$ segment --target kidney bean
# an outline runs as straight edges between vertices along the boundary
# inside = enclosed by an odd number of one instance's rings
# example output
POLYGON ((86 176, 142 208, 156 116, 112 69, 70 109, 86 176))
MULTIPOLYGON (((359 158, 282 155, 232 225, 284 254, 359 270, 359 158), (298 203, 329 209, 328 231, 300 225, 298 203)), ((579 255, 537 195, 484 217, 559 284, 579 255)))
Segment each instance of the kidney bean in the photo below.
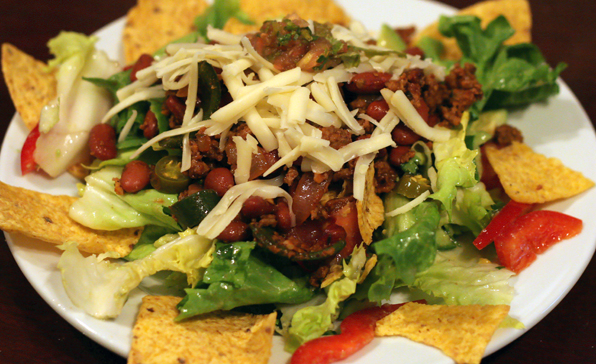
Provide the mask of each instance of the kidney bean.
POLYGON ((122 173, 120 181, 121 186, 123 190, 129 193, 135 193, 143 189, 149 184, 150 180, 151 173, 151 169, 148 164, 139 160, 135 160, 128 163, 125 167, 122 173))
POLYGON ((425 56, 424 52, 421 48, 417 47, 410 47, 406 49, 405 48, 404 53, 414 56, 418 55, 419 56, 422 58, 426 57, 425 56))
POLYGON ((88 143, 91 155, 101 160, 106 160, 115 158, 117 156, 116 139, 116 132, 109 124, 98 124, 91 129, 88 143))
POLYGON ((186 106, 185 105, 182 101, 175 96, 170 96, 166 99, 165 104, 166 108, 172 113, 175 118, 181 121, 183 120, 186 106))
POLYGON ((143 123, 140 127, 141 130, 143 130, 143 134, 145 138, 150 139, 156 136, 159 132, 157 120, 156 115, 150 110, 148 110, 145 116, 143 123))
POLYGON ((324 231, 326 235, 327 234, 329 238, 331 243, 334 243, 340 241, 345 241, 346 239, 346 232, 343 227, 340 226, 334 223, 329 223, 324 227, 324 231))
POLYGON ((250 196, 244 203, 241 211, 242 215, 246 218, 251 219, 257 218, 263 215, 270 214, 274 213, 276 210, 276 206, 270 203, 263 198, 258 196, 250 196))
POLYGON ((277 203, 276 216, 278 224, 278 227, 284 230, 289 230, 291 227, 291 216, 289 206, 285 200, 280 200, 277 203))
POLYGON ((392 137, 396 144, 404 146, 409 146, 421 139, 421 137, 404 124, 399 124, 392 130, 392 137))
POLYGON ((246 241, 249 237, 249 228, 248 224, 238 220, 234 220, 218 235, 217 239, 228 242, 246 241))
POLYGON ((385 84, 393 76, 389 73, 377 72, 372 72, 367 72, 361 73, 354 75, 350 81, 346 86, 347 89, 352 92, 362 94, 378 93, 381 89, 385 88, 385 84))
POLYGON ((398 146, 392 149, 389 155, 389 160, 390 164, 396 167, 406 162, 415 155, 415 152, 407 146, 398 146))
POLYGON ((131 82, 133 82, 137 80, 137 72, 148 67, 152 64, 153 60, 152 56, 148 54, 142 54, 135 63, 132 67, 132 72, 131 70, 130 78, 131 82))
POLYGON ((377 100, 372 102, 368 105, 368 106, 366 110, 366 114, 370 116, 374 119, 378 121, 379 121, 386 115, 389 110, 389 106, 385 100, 377 100))
POLYGON ((230 170, 222 167, 216 168, 210 171, 207 175, 204 182, 204 188, 214 190, 220 197, 224 195, 230 188, 234 186, 234 177, 230 170))

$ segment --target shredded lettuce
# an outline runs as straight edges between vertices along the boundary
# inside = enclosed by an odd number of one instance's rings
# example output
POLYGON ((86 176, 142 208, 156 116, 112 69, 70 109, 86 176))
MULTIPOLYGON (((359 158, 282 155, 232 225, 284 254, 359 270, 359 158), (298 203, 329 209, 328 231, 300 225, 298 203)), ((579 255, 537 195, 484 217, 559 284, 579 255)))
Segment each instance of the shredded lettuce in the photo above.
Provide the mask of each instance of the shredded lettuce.
POLYGON ((127 227, 138 227, 148 225, 157 225, 167 227, 176 230, 181 230, 173 218, 163 212, 163 207, 168 207, 179 200, 176 194, 165 194, 153 189, 143 190, 134 194, 117 195, 114 189, 114 178, 120 178, 123 168, 118 166, 108 166, 85 177, 86 184, 82 197, 73 203, 68 214, 74 220, 87 227, 100 230, 115 230, 127 227))
POLYGON ((73 303, 92 316, 103 319, 117 317, 120 313, 130 291, 139 285, 143 279, 160 271, 167 270, 186 273, 189 286, 195 285, 202 277, 202 273, 212 260, 213 245, 212 241, 198 235, 193 230, 180 233, 180 237, 156 250, 142 259, 124 263, 113 263, 108 260, 109 255, 90 256, 84 257, 79 251, 75 243, 68 243, 60 247, 64 250, 58 264, 66 292, 73 303))

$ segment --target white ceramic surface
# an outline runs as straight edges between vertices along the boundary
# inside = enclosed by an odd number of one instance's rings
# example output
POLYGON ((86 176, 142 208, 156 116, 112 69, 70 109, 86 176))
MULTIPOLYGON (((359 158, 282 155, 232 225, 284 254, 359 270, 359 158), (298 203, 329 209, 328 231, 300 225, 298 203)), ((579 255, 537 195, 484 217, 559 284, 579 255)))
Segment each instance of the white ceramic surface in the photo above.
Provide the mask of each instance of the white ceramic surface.
MULTIPOLYGON (((584 230, 579 236, 559 243, 540 256, 536 262, 513 280, 516 294, 511 306, 511 315, 525 324, 526 330, 499 329, 486 350, 487 355, 510 343, 538 322, 557 305, 577 281, 589 262, 596 247, 596 224, 589 223, 593 220, 593 208, 596 204, 596 189, 592 189, 577 197, 548 205, 549 209, 565 212, 584 221, 584 230)), ((31 284, 52 308, 83 333, 107 348, 123 356, 127 356, 131 340, 131 330, 142 293, 139 289, 133 291, 121 315, 116 320, 102 321, 88 316, 71 304, 63 289, 59 272, 56 267, 60 252, 53 246, 15 234, 7 235, 7 240, 16 261, 31 284)), ((560 80, 561 91, 558 96, 511 114, 511 123, 521 129, 527 143, 538 152, 561 159, 565 165, 582 172, 592 180, 596 180, 596 140, 593 128, 585 112, 569 88, 560 80)), ((416 25, 420 27, 432 22, 440 14, 452 14, 454 9, 435 2, 410 0, 365 2, 357 0, 339 1, 354 18, 358 18, 371 30, 377 30, 382 22, 397 26, 416 25)), ((27 131, 16 114, 7 132, 0 157, 0 180, 10 184, 53 194, 75 194, 75 180, 68 174, 52 180, 39 174, 20 176, 19 154, 27 131)), ((379 338, 344 363, 399 362, 403 364, 426 363, 449 363, 453 362, 438 350, 400 338, 379 338)), ((106 51, 113 59, 123 59, 120 38, 124 20, 119 19, 97 32, 100 39, 98 46, 106 51)), ((285 364, 290 356, 283 351, 282 339, 275 337, 271 364, 285 364)))

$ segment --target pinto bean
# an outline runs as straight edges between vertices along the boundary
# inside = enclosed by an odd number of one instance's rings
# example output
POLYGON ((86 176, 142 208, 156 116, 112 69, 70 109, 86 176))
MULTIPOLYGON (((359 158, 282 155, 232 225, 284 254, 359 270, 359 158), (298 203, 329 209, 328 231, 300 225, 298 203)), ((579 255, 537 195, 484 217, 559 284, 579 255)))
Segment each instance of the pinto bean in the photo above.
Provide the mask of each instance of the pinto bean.
POLYGON ((113 127, 107 124, 98 124, 91 129, 88 143, 91 155, 101 160, 106 160, 115 158, 117 156, 116 139, 116 133, 113 127))
POLYGON ((128 163, 125 167, 122 173, 120 181, 121 186, 123 190, 129 193, 135 193, 141 190, 147 186, 150 182, 151 170, 147 163, 139 160, 135 160, 128 163))
POLYGON ((365 94, 378 93, 381 89, 385 88, 385 83, 390 80, 392 76, 390 73, 376 72, 367 72, 361 73, 354 75, 350 81, 346 86, 349 91, 360 94, 365 94))
POLYGON ((141 130, 143 130, 143 134, 145 138, 150 139, 156 136, 159 132, 157 120, 156 116, 150 109, 146 114, 143 123, 140 127, 141 130))
POLYGON ((246 218, 251 219, 259 218, 260 216, 274 213, 276 209, 276 206, 270 203, 263 198, 258 196, 251 196, 245 201, 241 210, 242 215, 246 218))
POLYGON ((368 106, 366 110, 366 114, 378 121, 379 121, 386 115, 389 110, 389 106, 385 100, 377 100, 372 102, 368 105, 368 106))
POLYGON ((291 227, 291 216, 289 206, 285 200, 280 200, 277 203, 276 216, 278 223, 278 227, 284 230, 289 230, 291 227))
POLYGON ((166 108, 173 114, 174 118, 175 118, 181 121, 183 120, 186 106, 185 106, 183 102, 175 96, 170 96, 166 99, 165 104, 166 108))
POLYGON ((415 155, 415 152, 407 146, 398 146, 392 149, 389 155, 389 160, 390 164, 396 167, 406 162, 415 155))
POLYGON ((130 78, 131 82, 133 82, 137 80, 137 72, 148 67, 152 64, 153 60, 152 56, 148 54, 142 54, 135 63, 132 67, 132 72, 131 70, 130 78))
POLYGON ((396 144, 404 146, 409 146, 421 139, 421 137, 404 124, 399 124, 392 130, 392 137, 396 144))
POLYGON ((244 241, 249 238, 249 225, 239 220, 234 220, 218 235, 217 239, 227 242, 231 242, 244 241))
POLYGON ((224 195, 230 188, 234 186, 234 177, 230 170, 222 167, 216 168, 210 171, 207 175, 204 182, 204 188, 214 190, 220 197, 224 195))

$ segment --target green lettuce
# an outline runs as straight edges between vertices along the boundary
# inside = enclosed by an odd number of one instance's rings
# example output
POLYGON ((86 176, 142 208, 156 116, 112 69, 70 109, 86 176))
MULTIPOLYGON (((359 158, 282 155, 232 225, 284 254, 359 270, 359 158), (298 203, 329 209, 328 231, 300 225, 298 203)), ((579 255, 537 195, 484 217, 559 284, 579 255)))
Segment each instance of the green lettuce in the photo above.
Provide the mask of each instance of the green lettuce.
POLYGON ((230 18, 235 18, 244 24, 255 24, 250 18, 249 15, 242 10, 240 6, 240 0, 214 0, 213 4, 201 15, 196 17, 194 21, 196 27, 199 35, 200 35, 205 39, 207 39, 207 27, 210 25, 215 28, 222 29, 230 18))
POLYGON ((182 320, 197 315, 218 310, 230 310, 237 307, 259 304, 274 303, 298 303, 305 302, 312 298, 313 292, 307 287, 307 282, 297 279, 292 280, 273 267, 262 260, 253 252, 255 242, 237 242, 231 244, 217 243, 213 261, 205 273, 200 286, 186 290, 186 297, 178 304, 179 314, 176 320, 182 320))
POLYGON ((472 63, 477 67, 476 76, 482 87, 484 98, 473 105, 472 110, 474 120, 483 109, 497 109, 523 105, 542 100, 559 92, 559 88, 556 82, 558 76, 567 66, 563 63, 559 63, 553 70, 546 62, 540 51, 535 45, 528 43, 522 43, 514 45, 504 45, 503 42, 511 37, 515 31, 504 16, 499 16, 482 29, 479 18, 474 16, 459 16, 449 17, 441 16, 439 23, 439 31, 446 36, 455 38, 463 55, 460 63, 472 63))
POLYGON ((493 216, 493 208, 494 202, 490 195, 486 190, 484 184, 476 184, 474 187, 458 189, 452 213, 450 217, 446 217, 450 223, 466 227, 476 236, 488 225, 493 216))
POLYGON ((454 136, 445 142, 435 142, 433 146, 433 150, 435 157, 435 165, 437 169, 437 191, 428 197, 440 201, 450 215, 453 203, 457 192, 457 187, 473 187, 478 181, 475 159, 478 154, 478 150, 471 150, 467 148, 465 141, 466 129, 469 118, 469 114, 465 113, 462 117, 460 130, 456 132, 454 136))
POLYGON ((363 271, 366 261, 366 253, 364 248, 356 248, 352 254, 347 264, 344 260, 343 273, 343 277, 333 282, 329 287, 326 293, 326 299, 322 304, 305 307, 297 311, 292 317, 290 326, 286 336, 286 341, 285 350, 291 352, 295 351, 298 347, 307 341, 320 337, 332 327, 333 323, 338 317, 340 310, 340 304, 353 294, 355 293, 357 284, 363 271))
POLYGON ((196 234, 193 230, 188 230, 180 234, 178 238, 163 246, 141 259, 121 264, 117 262, 112 263, 108 259, 110 255, 104 255, 84 257, 79 251, 75 243, 68 243, 60 247, 64 250, 57 267, 61 270, 63 284, 67 294, 73 303, 89 314, 97 318, 113 318, 119 315, 130 291, 139 285, 143 279, 160 271, 166 270, 180 272, 186 274, 188 284, 192 286, 200 280, 205 269, 212 260, 213 242, 196 234))
POLYGON ((117 195, 114 189, 114 178, 120 178, 123 168, 118 166, 108 166, 85 177, 86 184, 84 187, 82 197, 75 202, 70 208, 69 215, 72 219, 90 228, 101 230, 115 230, 127 227, 138 227, 148 225, 158 225, 180 231, 179 226, 173 218, 163 212, 163 207, 168 207, 179 200, 176 194, 165 194, 152 189, 143 190, 134 194, 117 195))
POLYGON ((513 287, 509 285, 509 280, 515 273, 493 263, 481 261, 477 259, 466 259, 466 255, 459 252, 439 253, 434 264, 428 269, 417 274, 412 286, 417 288, 432 296, 442 298, 447 304, 460 305, 478 304, 485 305, 510 304, 514 293, 513 287))

